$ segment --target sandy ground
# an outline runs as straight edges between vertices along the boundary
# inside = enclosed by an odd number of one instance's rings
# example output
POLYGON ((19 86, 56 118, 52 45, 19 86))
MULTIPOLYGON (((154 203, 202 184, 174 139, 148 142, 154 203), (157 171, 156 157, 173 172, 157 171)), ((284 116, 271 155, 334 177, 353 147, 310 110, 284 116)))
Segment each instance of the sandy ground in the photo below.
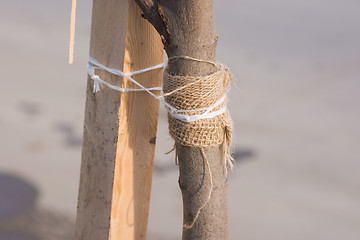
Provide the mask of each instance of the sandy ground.
MULTIPOLYGON (((220 36, 218 51, 219 60, 228 65, 238 80, 231 90, 229 106, 235 125, 233 152, 237 167, 229 176, 230 239, 265 240, 292 239, 360 240, 360 155, 359 151, 360 135, 360 2, 353 0, 336 1, 323 0, 305 1, 225 0, 216 2, 216 15, 217 31, 220 36)), ((75 58, 75 65, 67 65, 69 20, 71 1, 49 0, 28 1, 22 0, 0 0, 0 64, 1 68, 0 113, 0 240, 72 239, 79 175, 83 116, 85 99, 86 67, 88 55, 91 0, 78 0, 75 58)), ((149 223, 149 239, 164 240, 181 239, 182 203, 177 181, 178 172, 173 163, 173 156, 164 154, 174 144, 167 133, 165 115, 162 108, 159 128, 149 223)))

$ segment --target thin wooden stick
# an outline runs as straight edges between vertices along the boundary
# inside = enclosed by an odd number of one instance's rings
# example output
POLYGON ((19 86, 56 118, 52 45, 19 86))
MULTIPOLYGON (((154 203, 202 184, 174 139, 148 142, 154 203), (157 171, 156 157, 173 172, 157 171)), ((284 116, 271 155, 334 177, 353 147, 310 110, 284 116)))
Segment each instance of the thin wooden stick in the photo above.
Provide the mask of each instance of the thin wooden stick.
POLYGON ((69 64, 71 64, 73 63, 74 55, 74 48, 75 32, 75 28, 76 12, 76 8, 77 2, 76 0, 72 0, 71 20, 70 27, 70 35, 69 52, 69 64))

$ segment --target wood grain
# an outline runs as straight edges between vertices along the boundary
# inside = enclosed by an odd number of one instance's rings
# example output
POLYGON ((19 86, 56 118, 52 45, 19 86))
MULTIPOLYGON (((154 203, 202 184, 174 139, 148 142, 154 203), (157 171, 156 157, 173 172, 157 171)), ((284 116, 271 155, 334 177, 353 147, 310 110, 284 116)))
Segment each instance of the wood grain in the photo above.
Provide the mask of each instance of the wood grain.
MULTIPOLYGON (((122 95, 119 114, 120 124, 118 137, 117 149, 111 218, 111 235, 110 239, 117 240, 130 240, 134 239, 139 240, 146 239, 146 235, 154 157, 157 125, 159 106, 159 102, 147 93, 142 92, 140 93, 127 93, 122 95)), ((141 12, 134 1, 129 1, 129 9, 128 28, 126 42, 124 72, 134 71, 156 65, 163 61, 164 53, 160 37, 151 25, 141 17, 141 12)), ((162 71, 160 69, 134 76, 136 80, 147 87, 161 86, 162 71)), ((124 88, 135 88, 135 86, 124 78, 124 88)))
MULTIPOLYGON (((76 228, 75 240, 124 239, 145 239, 150 195, 156 132, 159 103, 146 93, 129 93, 123 94, 105 87, 98 93, 93 94, 93 80, 88 78, 84 127, 84 135, 76 228)), ((90 55, 101 63, 111 68, 121 69, 125 72, 137 70, 161 63, 163 59, 163 52, 160 38, 151 25, 141 18, 141 13, 132 0, 94 0, 90 44, 90 55)), ((161 69, 134 77, 147 86, 161 86, 161 69)), ((134 87, 123 79, 99 70, 97 74, 103 79, 115 85, 120 85, 127 87, 134 87)))
POLYGON ((77 3, 76 0, 72 0, 72 4, 70 29, 70 34, 69 51, 69 64, 71 64, 73 63, 74 55, 74 49, 75 33, 75 29, 76 11, 76 7, 77 3))
MULTIPOLYGON (((88 77, 85 112, 83 144, 78 204, 75 239, 78 240, 91 240, 108 239, 109 235, 111 204, 113 182, 116 154, 116 147, 118 136, 119 123, 118 123, 121 94, 106 87, 96 94, 93 93, 93 80, 88 77)), ((91 32, 90 43, 90 55, 101 63, 112 68, 122 69, 124 62, 124 54, 127 25, 128 7, 128 0, 94 0, 93 3, 91 32)), ((122 79, 102 71, 98 71, 99 76, 103 79, 113 84, 121 83, 122 79)))

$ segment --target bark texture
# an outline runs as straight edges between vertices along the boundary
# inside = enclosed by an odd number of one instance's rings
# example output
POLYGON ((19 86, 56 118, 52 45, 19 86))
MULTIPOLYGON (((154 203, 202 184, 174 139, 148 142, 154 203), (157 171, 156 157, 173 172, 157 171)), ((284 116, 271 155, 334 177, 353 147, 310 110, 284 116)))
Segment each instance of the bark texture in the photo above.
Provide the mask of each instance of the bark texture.
MULTIPOLYGON (((223 167, 224 157, 223 145, 209 148, 203 148, 207 161, 205 159, 200 148, 186 147, 176 142, 176 147, 179 163, 179 184, 182 192, 183 200, 183 214, 184 224, 191 224, 199 209, 207 199, 211 187, 210 174, 206 162, 209 162, 212 175, 213 187, 210 199, 202 210, 197 220, 192 228, 188 229, 184 228, 182 240, 224 240, 228 239, 228 218, 227 195, 227 178, 223 167)), ((154 26, 162 37, 165 49, 169 58, 176 56, 188 56, 199 59, 216 62, 216 55, 217 35, 215 29, 213 0, 136 0, 136 1, 144 13, 144 18, 148 19, 154 26)), ((175 75, 187 75, 196 76, 209 74, 215 71, 215 67, 211 64, 183 59, 171 62, 169 66, 169 73, 175 75)))

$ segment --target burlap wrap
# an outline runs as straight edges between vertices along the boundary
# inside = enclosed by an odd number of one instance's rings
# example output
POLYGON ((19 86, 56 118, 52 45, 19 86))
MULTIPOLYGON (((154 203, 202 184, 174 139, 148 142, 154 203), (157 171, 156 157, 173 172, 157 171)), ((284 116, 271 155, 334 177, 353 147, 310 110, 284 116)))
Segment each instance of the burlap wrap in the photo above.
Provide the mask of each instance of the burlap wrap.
MULTIPOLYGON (((188 57, 178 57, 175 59, 182 58, 194 61, 205 62, 216 66, 217 71, 204 76, 187 76, 171 75, 167 66, 163 74, 163 89, 165 101, 178 110, 195 110, 197 111, 180 112, 185 115, 191 116, 204 114, 208 109, 213 107, 224 97, 224 101, 209 112, 215 112, 222 109, 226 109, 227 100, 226 96, 229 89, 232 78, 230 71, 223 65, 188 57)), ((207 204, 211 196, 213 189, 213 183, 211 169, 203 148, 208 147, 217 146, 223 144, 224 158, 224 166, 225 174, 227 174, 226 163, 232 168, 232 159, 229 152, 232 133, 232 126, 229 112, 227 110, 220 114, 209 118, 205 118, 190 122, 185 122, 175 118, 170 113, 168 114, 169 130, 170 134, 175 141, 185 146, 195 147, 199 147, 206 163, 210 177, 210 190, 207 199, 198 210, 191 223, 184 224, 184 229, 191 229, 197 220, 202 210, 207 204)))
MULTIPOLYGON (((205 76, 186 76, 170 75, 167 67, 164 71, 163 78, 163 90, 166 102, 177 109, 186 110, 204 109, 199 111, 183 113, 190 116, 193 115, 199 115, 204 113, 206 109, 212 106, 228 93, 231 80, 231 72, 224 66, 216 63, 217 71, 205 76)), ((228 111, 225 112, 212 118, 203 119, 188 123, 174 118, 169 113, 168 118, 170 135, 178 142, 185 146, 196 147, 207 147, 216 146, 224 143, 226 155, 228 155, 232 132, 232 128, 231 119, 228 111)), ((211 111, 216 111, 225 107, 228 99, 225 99, 223 103, 216 107, 211 111)))

